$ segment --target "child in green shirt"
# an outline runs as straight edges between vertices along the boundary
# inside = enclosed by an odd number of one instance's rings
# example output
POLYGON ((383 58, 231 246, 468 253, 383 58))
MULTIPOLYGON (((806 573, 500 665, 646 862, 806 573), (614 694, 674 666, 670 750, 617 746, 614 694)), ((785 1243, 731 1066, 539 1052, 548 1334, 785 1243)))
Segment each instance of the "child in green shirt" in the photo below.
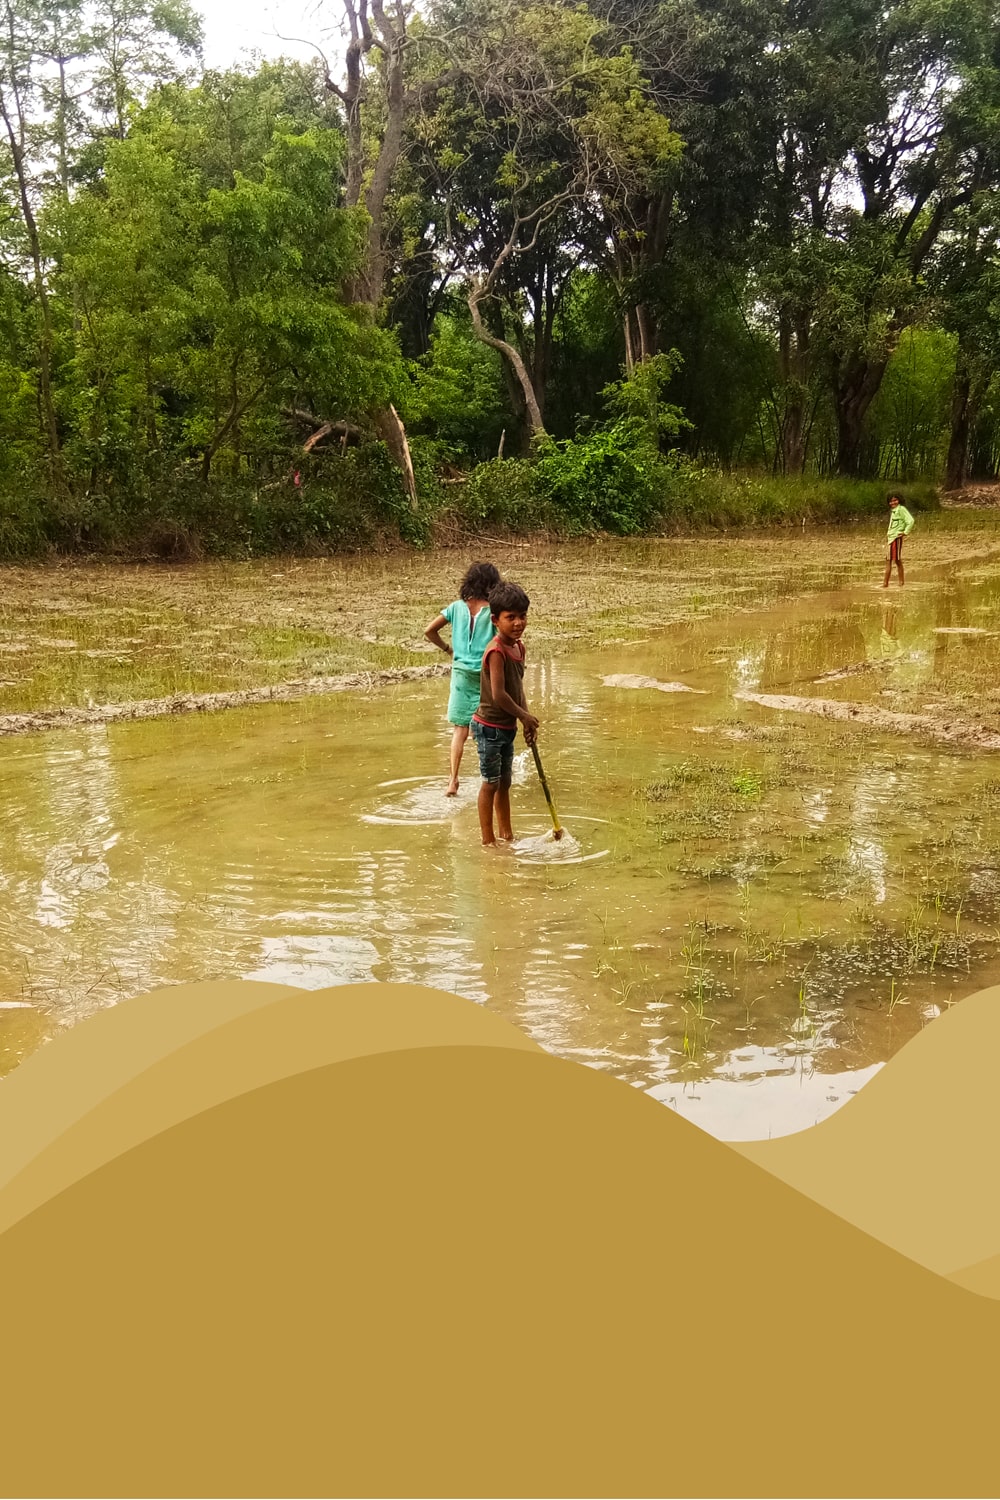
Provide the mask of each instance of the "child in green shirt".
POLYGON ((902 545, 904 537, 908 536, 914 525, 914 519, 902 502, 901 496, 892 493, 889 498, 890 516, 887 537, 887 549, 885 573, 883 587, 888 589, 893 565, 895 561, 900 586, 904 586, 904 570, 902 560, 902 545))
POLYGON ((450 778, 446 791, 447 796, 456 796, 459 784, 459 771, 465 744, 470 732, 470 722, 480 700, 480 678, 483 654, 496 633, 488 600, 490 592, 500 581, 499 571, 492 563, 478 562, 469 568, 459 587, 459 599, 445 607, 425 630, 425 637, 453 659, 447 718, 453 729, 450 751, 450 778), (451 646, 441 638, 440 631, 448 625, 451 630, 451 646))

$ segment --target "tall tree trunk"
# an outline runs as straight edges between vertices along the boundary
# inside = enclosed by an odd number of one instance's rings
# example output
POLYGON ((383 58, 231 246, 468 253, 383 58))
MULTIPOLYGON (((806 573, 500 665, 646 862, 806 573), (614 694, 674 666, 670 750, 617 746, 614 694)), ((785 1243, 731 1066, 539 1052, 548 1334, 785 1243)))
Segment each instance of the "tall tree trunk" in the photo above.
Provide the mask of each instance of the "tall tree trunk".
POLYGON ((626 309, 623 320, 623 325, 626 373, 630 375, 633 371, 636 363, 636 346, 633 334, 631 309, 626 309))
POLYGON ((481 305, 484 295, 482 288, 474 288, 467 297, 475 334, 483 343, 499 352, 514 374, 524 400, 527 425, 530 437, 541 435, 545 430, 540 406, 526 365, 519 351, 507 340, 490 333, 486 328, 482 318, 481 305))
POLYGON ((784 407, 780 424, 779 454, 781 470, 786 475, 800 475, 804 471, 808 438, 808 423, 807 414, 810 376, 810 348, 811 316, 808 310, 793 311, 786 306, 779 309, 779 355, 784 393, 784 407))
POLYGON ((543 423, 545 418, 548 379, 551 368, 555 318, 567 283, 567 277, 557 287, 552 259, 546 259, 543 270, 533 291, 533 337, 529 367, 532 384, 543 423))
POLYGON ((16 128, 5 94, 0 89, 0 114, 9 142, 23 220, 28 238, 32 267, 32 277, 39 314, 39 383, 42 412, 52 483, 57 492, 65 491, 65 480, 52 383, 52 369, 54 338, 53 323, 38 229, 32 205, 25 158, 20 138, 21 132, 16 128))
POLYGON ((657 349, 657 332, 655 323, 646 304, 640 302, 635 307, 635 317, 639 338, 639 347, 640 363, 655 356, 657 349))
POLYGON ((801 395, 794 395, 789 399, 785 412, 781 435, 782 472, 787 475, 802 475, 805 464, 805 406, 801 395))
POLYGON ((415 477, 407 438, 404 425, 393 405, 390 404, 376 413, 376 422, 390 455, 398 466, 402 474, 405 488, 413 511, 418 510, 418 498, 415 477))
POLYGON ((402 147, 404 120, 404 100, 403 37, 394 34, 385 54, 384 81, 387 104, 386 126, 365 199, 365 205, 370 216, 367 259, 364 281, 364 300, 377 309, 382 299, 387 262, 383 239, 383 223, 385 202, 402 147))
MULTIPOLYGON (((402 146, 407 105, 404 70, 406 23, 403 7, 396 7, 392 16, 387 15, 382 0, 371 0, 371 21, 369 17, 369 0, 343 0, 351 36, 346 55, 346 80, 343 88, 328 76, 327 86, 344 104, 347 124, 347 175, 345 195, 348 206, 356 206, 363 197, 369 220, 364 264, 347 289, 349 301, 370 308, 372 317, 377 319, 383 295, 387 262, 384 241, 384 207, 402 146), (363 109, 366 98, 364 60, 374 46, 382 56, 382 83, 386 109, 385 124, 367 186, 363 191, 366 174, 363 109)), ((373 412, 374 421, 400 471, 412 508, 418 508, 415 480, 405 427, 392 404, 373 412)))
POLYGON ((636 207, 636 222, 640 226, 631 242, 630 256, 632 294, 634 298, 635 341, 633 345, 634 362, 638 363, 654 357, 659 351, 659 328, 656 312, 646 299, 651 276, 655 276, 662 265, 672 224, 674 201, 672 192, 658 193, 636 207))
POLYGON ((836 472, 843 477, 859 477, 861 450, 865 419, 872 402, 877 394, 888 363, 888 356, 873 360, 855 355, 841 367, 834 387, 838 433, 836 472))
POLYGON ((960 353, 953 390, 951 410, 951 428, 946 470, 945 488, 949 490, 961 489, 965 485, 968 475, 970 440, 974 416, 972 398, 972 382, 970 373, 960 353))

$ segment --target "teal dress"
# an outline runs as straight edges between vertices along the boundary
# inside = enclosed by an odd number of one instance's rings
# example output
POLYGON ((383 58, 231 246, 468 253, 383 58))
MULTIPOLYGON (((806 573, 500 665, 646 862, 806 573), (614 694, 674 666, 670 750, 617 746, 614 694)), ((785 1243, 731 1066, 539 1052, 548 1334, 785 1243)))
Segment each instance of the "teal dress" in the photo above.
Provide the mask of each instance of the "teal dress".
POLYGON ((450 625, 453 660, 447 717, 449 722, 456 726, 468 727, 479 704, 482 660, 484 652, 496 633, 488 605, 482 605, 474 620, 465 601, 457 600, 440 611, 450 625))

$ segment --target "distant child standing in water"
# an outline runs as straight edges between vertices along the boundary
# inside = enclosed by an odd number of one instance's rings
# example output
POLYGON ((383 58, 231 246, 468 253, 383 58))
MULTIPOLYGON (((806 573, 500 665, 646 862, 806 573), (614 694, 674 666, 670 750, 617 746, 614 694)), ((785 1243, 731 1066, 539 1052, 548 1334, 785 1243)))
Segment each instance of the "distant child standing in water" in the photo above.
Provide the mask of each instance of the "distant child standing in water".
POLYGON ((894 561, 897 569, 899 585, 904 586, 904 571, 901 552, 904 537, 909 535, 914 525, 914 519, 902 502, 901 498, 897 493, 889 496, 890 517, 887 535, 887 552, 885 573, 883 587, 888 588, 894 561))
POLYGON ((523 686, 525 652, 521 638, 526 627, 529 598, 522 588, 511 582, 500 582, 490 594, 490 608, 497 633, 484 654, 481 673, 481 700, 471 722, 476 741, 482 778, 478 806, 483 847, 494 846, 498 841, 513 842, 510 801, 514 744, 519 720, 523 726, 527 745, 534 743, 540 721, 527 709, 523 686), (498 833, 494 834, 494 810, 498 833))
POLYGON ((456 796, 459 784, 459 770, 472 716, 479 704, 482 660, 485 651, 496 633, 488 600, 490 592, 501 581, 498 569, 492 563, 476 562, 469 568, 459 587, 459 599, 445 608, 425 630, 425 637, 453 659, 447 718, 453 729, 450 751, 450 778, 446 791, 447 796, 456 796), (440 637, 440 630, 450 625, 451 646, 440 637))

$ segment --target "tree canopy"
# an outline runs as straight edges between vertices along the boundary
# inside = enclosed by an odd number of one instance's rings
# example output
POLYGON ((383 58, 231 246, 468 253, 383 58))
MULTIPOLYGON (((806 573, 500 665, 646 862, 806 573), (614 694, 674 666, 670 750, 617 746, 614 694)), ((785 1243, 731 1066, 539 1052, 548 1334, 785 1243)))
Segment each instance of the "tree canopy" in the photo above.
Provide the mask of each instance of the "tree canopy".
POLYGON ((452 484, 496 485, 498 454, 513 495, 529 465, 552 504, 573 507, 574 485, 594 490, 632 474, 636 516, 653 514, 655 494, 694 470, 963 482, 994 475, 1000 441, 1000 19, 989 0, 437 0, 328 0, 318 15, 314 63, 259 62, 216 73, 201 66, 201 20, 183 0, 0 0, 0 517, 0 539, 30 503, 40 534, 77 544, 113 534, 115 521, 276 505, 359 505, 412 529, 452 484))

